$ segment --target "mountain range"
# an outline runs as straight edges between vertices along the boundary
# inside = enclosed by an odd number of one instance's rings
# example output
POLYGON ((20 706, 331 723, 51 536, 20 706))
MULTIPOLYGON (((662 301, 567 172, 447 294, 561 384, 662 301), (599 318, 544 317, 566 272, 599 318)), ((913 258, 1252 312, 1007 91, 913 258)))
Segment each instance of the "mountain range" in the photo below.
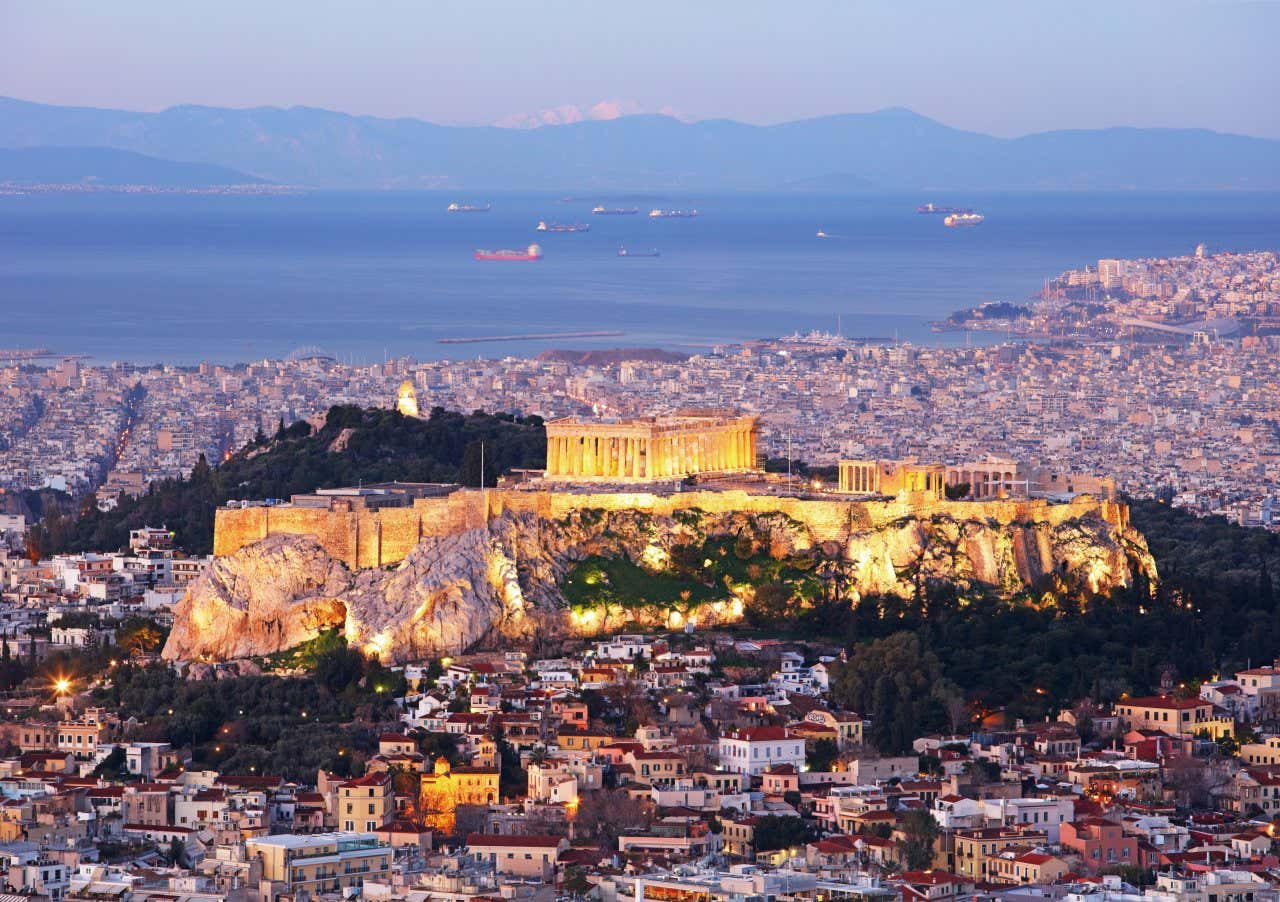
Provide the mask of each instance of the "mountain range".
POLYGON ((254 181, 332 189, 594 190, 599 191, 674 190, 684 191, 777 190, 836 192, 866 190, 1280 190, 1280 142, 1198 129, 1120 128, 1051 131, 1008 139, 957 129, 901 108, 759 126, 724 120, 685 122, 663 115, 640 115, 527 129, 437 125, 413 118, 386 119, 305 107, 236 109, 183 105, 152 113, 46 105, 0 97, 0 147, 28 150, 29 157, 0 159, 0 182, 10 180, 11 167, 32 165, 32 156, 84 153, 82 178, 108 162, 87 152, 107 148, 155 158, 154 171, 177 162, 219 167, 254 181))
POLYGON ((134 185, 187 188, 254 184, 263 180, 222 166, 162 159, 133 152, 106 147, 42 147, 0 148, 0 181, 20 185, 89 183, 105 186, 134 185))

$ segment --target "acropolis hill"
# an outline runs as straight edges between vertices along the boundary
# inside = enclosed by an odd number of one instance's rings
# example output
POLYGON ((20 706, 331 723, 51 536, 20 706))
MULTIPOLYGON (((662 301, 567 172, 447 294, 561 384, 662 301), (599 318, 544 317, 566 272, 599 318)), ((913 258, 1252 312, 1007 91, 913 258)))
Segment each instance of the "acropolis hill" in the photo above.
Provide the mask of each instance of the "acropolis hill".
POLYGON ((728 537, 742 560, 775 561, 798 567, 837 566, 847 575, 839 591, 852 605, 867 595, 913 596, 936 585, 1001 596, 1069 588, 1094 596, 1156 578, 1154 562, 1120 502, 1083 495, 1058 503, 1039 498, 945 501, 940 468, 880 461, 876 493, 796 491, 771 481, 754 468, 754 434, 748 420, 705 411, 680 423, 548 423, 550 472, 530 481, 491 488, 390 484, 296 496, 290 505, 227 507, 216 511, 215 562, 179 603, 166 658, 222 660, 288 649, 328 628, 341 628, 351 644, 395 662, 490 645, 588 635, 629 625, 660 628, 715 625, 739 620, 755 595, 751 581, 710 581, 674 599, 595 597, 569 605, 565 583, 584 560, 624 560, 658 577, 670 577, 673 555, 728 537), (555 470, 584 469, 581 479, 555 470), (649 434, 661 437, 667 444, 647 444, 649 434))

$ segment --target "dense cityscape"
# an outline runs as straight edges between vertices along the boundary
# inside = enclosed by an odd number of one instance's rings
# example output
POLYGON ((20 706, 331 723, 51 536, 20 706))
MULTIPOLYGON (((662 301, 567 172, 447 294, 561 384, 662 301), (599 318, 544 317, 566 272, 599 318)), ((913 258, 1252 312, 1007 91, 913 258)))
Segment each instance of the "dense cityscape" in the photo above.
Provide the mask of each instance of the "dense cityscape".
POLYGON ((1280 3, 729 3, 217 3, 54 1, 0 7, 0 902, 1280 902, 1280 81, 1274 74, 1280 3))
POLYGON ((1242 524, 1271 526, 1277 468, 1276 410, 1280 408, 1280 376, 1275 353, 1280 337, 1270 333, 1280 302, 1280 270, 1273 252, 1174 258, 1160 261, 1100 261, 1100 267, 1066 274, 1053 284, 1077 286, 1096 300, 1065 300, 1065 287, 1049 293, 1032 322, 1041 337, 992 345, 939 347, 868 343, 826 334, 764 340, 685 358, 663 352, 548 353, 537 357, 427 362, 400 359, 368 366, 346 366, 320 355, 240 365, 85 365, 73 359, 51 367, 12 364, 0 370, 1 487, 11 492, 49 486, 82 494, 96 491, 99 504, 108 505, 122 492, 140 493, 153 481, 186 475, 201 455, 213 463, 262 432, 321 414, 332 404, 388 405, 405 378, 414 383, 421 408, 503 411, 552 419, 568 415, 631 416, 690 407, 734 407, 759 415, 762 453, 826 467, 844 458, 916 458, 954 465, 991 456, 1083 474, 1109 474, 1125 494, 1168 500, 1198 513, 1220 513, 1242 524), (1073 316, 1096 307, 1087 336, 1073 316), (1142 321, 1165 331, 1120 326, 1142 321))
MULTIPOLYGON (((1092 490, 1157 501, 1260 531, 1271 528, 1280 379, 1270 325, 1280 298, 1275 254, 1199 255, 1162 261, 1106 261, 1052 281, 1031 315, 997 325, 1024 336, 992 345, 925 347, 810 334, 737 345, 690 357, 657 351, 553 352, 534 358, 343 365, 313 350, 283 360, 187 367, 18 359, 0 368, 0 410, 4 719, 0 723, 0 858, 12 898, 56 900, 502 899, 827 900, 1094 899, 1207 900, 1280 898, 1280 862, 1272 843, 1280 806, 1280 663, 1203 672, 1156 659, 1126 677, 1012 686, 1001 680, 959 686, 912 632, 871 632, 849 649, 832 623, 792 638, 777 595, 804 585, 804 553, 780 551, 794 581, 744 594, 746 617, 739 629, 694 631, 694 619, 664 615, 667 629, 557 639, 554 649, 402 654, 378 639, 358 650, 352 621, 294 645, 232 660, 184 659, 168 632, 216 627, 186 599, 235 590, 238 555, 193 555, 166 522, 134 526, 127 547, 40 553, 38 499, 66 496, 103 512, 230 459, 285 453, 298 435, 335 427, 331 406, 387 408, 440 425, 438 410, 487 410, 582 424, 661 424, 678 410, 740 410, 758 431, 758 462, 732 457, 735 485, 793 492, 802 467, 839 467, 841 477, 804 481, 806 499, 847 498, 871 460, 883 469, 871 494, 919 506, 946 497, 1066 499, 1092 490), (1004 477, 976 489, 969 474, 994 468, 1004 477)), ((295 496, 288 509, 395 509, 441 489, 407 484, 295 496)), ((562 577, 576 624, 590 623, 593 586, 643 578, 592 557, 562 577)), ((1193 606, 1178 586, 1125 603, 1164 606, 1169 629, 1193 606)), ((750 574, 769 559, 740 533, 732 548, 750 574)), ((610 465, 624 479, 643 468, 627 444, 610 465)), ((570 481, 587 459, 566 460, 559 444, 553 466, 570 481)), ((1275 603, 1265 561, 1255 603, 1275 603)), ((688 566, 726 551, 710 537, 688 566)), ((801 589, 786 604, 819 605, 801 589)), ((964 325, 991 328, 978 310, 964 325)))

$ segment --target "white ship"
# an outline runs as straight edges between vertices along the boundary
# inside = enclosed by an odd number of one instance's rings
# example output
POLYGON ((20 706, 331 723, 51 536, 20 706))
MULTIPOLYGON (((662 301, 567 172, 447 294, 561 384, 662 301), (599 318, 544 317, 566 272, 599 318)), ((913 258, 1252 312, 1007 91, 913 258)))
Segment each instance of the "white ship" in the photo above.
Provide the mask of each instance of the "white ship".
POLYGON ((958 214, 952 214, 945 217, 944 225, 950 227, 975 226, 982 223, 985 218, 982 214, 976 213, 962 213, 958 214))

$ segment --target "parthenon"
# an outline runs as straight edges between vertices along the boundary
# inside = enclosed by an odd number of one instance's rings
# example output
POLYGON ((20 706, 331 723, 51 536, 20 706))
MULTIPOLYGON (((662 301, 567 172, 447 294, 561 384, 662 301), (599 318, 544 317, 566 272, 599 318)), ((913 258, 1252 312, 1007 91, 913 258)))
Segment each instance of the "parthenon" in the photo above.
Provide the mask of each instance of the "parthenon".
POLYGON ((627 482, 681 479, 692 475, 743 473, 756 471, 756 418, 724 410, 683 410, 670 415, 649 418, 605 419, 562 418, 545 424, 548 441, 546 479, 627 482))

